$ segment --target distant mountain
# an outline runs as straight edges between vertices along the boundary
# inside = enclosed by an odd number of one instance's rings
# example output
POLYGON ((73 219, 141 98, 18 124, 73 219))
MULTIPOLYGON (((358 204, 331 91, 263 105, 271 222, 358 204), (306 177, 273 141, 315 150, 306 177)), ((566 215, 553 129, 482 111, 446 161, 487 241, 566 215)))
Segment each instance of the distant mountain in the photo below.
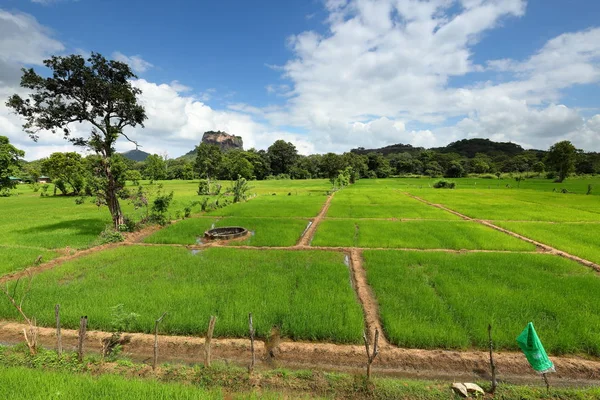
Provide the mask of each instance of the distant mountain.
POLYGON ((152 154, 139 150, 135 149, 137 150, 132 150, 122 153, 123 156, 129 159, 134 161, 141 162, 145 161, 147 157, 152 154))
MULTIPOLYGON (((465 139, 453 142, 444 147, 434 148, 429 149, 441 153, 457 153, 464 157, 473 158, 478 152, 492 156, 499 154, 506 154, 512 156, 519 154, 525 151, 520 145, 509 142, 495 142, 488 139, 475 138, 473 139, 465 139)), ((380 153, 384 155, 407 152, 412 153, 420 152, 426 149, 419 147, 414 147, 410 145, 399 144, 392 145, 376 149, 367 149, 360 147, 350 151, 359 154, 367 154, 373 152, 380 153)))
POLYGON ((478 153, 482 153, 491 156, 501 153, 506 154, 510 156, 514 156, 525 151, 520 145, 510 142, 495 142, 488 139, 476 138, 472 139, 465 139, 453 142, 444 147, 431 149, 437 151, 444 153, 457 153, 464 157, 473 158, 478 153))

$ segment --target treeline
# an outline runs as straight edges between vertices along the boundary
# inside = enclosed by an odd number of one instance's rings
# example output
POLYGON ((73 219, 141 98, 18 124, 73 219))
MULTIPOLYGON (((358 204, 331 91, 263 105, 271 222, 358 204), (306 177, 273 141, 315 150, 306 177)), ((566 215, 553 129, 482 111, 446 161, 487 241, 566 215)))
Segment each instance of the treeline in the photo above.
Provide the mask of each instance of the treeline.
MULTIPOLYGON (((148 180, 189 180, 201 178, 206 179, 232 180, 241 177, 250 180, 327 178, 333 182, 343 170, 350 175, 351 181, 362 178, 383 178, 395 176, 420 175, 455 178, 473 174, 486 174, 497 176, 502 173, 529 173, 553 179, 562 180, 570 174, 600 174, 600 154, 577 149, 568 141, 558 142, 547 151, 535 150, 525 150, 514 143, 498 143, 483 139, 470 139, 452 143, 444 148, 430 149, 418 148, 407 145, 394 145, 382 149, 368 150, 360 148, 341 154, 330 153, 301 156, 293 144, 279 139, 266 150, 238 150, 222 151, 217 145, 202 143, 196 148, 196 158, 169 159, 158 155, 151 155, 143 162, 130 160, 120 155, 113 155, 113 170, 122 179, 131 181, 148 180)), ((40 175, 48 175, 62 194, 93 193, 95 172, 98 167, 99 158, 92 155, 85 157, 71 151, 70 153, 53 153, 50 157, 30 163, 21 162, 20 175, 35 182, 40 175)))

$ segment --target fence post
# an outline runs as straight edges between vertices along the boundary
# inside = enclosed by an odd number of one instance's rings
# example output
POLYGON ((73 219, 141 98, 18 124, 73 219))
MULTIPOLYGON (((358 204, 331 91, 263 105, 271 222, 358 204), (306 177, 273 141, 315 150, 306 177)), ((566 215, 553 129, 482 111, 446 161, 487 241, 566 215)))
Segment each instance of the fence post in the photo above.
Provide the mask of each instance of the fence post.
POLYGON ((83 350, 84 342, 87 330, 87 316, 82 316, 80 320, 80 325, 78 339, 78 361, 81 362, 83 361, 83 350))
POLYGON ((379 353, 378 342, 379 337, 379 333, 378 329, 375 329, 375 335, 374 339, 373 350, 371 354, 369 343, 366 332, 363 333, 363 337, 365 345, 367 356, 367 380, 370 380, 371 376, 371 365, 376 357, 379 353))
POLYGON ((207 333, 205 341, 205 358, 204 363, 205 367, 210 367, 211 363, 211 344, 216 318, 215 316, 211 316, 207 333))
POLYGON ((489 348, 490 363, 491 371, 491 388, 490 393, 494 394, 497 387, 496 370, 496 366, 493 357, 493 346, 492 333, 491 335, 492 327, 490 323, 488 326, 489 348))
POLYGON ((154 338, 154 349, 153 366, 153 370, 155 370, 157 365, 158 357, 158 328, 160 323, 167 313, 168 312, 164 312, 161 317, 156 320, 155 322, 154 333, 155 333, 154 338))
POLYGON ((251 345, 251 363, 248 369, 250 374, 251 372, 252 374, 255 364, 255 352, 254 341, 255 331, 253 327, 253 324, 252 313, 249 313, 249 330, 251 345))
POLYGON ((61 333, 60 314, 60 305, 56 303, 55 308, 56 329, 57 341, 57 352, 59 359, 62 355, 62 337, 61 333))

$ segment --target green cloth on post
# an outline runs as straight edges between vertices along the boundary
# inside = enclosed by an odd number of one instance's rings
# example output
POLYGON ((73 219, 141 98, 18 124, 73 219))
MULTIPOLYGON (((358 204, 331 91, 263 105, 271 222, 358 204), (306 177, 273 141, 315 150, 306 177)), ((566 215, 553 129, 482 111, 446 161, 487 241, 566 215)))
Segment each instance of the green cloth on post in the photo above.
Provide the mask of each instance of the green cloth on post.
POLYGON ((534 370, 540 373, 554 372, 554 366, 548 357, 546 352, 535 330, 532 322, 529 322, 527 326, 518 337, 517 340, 519 346, 525 355, 530 364, 534 370))

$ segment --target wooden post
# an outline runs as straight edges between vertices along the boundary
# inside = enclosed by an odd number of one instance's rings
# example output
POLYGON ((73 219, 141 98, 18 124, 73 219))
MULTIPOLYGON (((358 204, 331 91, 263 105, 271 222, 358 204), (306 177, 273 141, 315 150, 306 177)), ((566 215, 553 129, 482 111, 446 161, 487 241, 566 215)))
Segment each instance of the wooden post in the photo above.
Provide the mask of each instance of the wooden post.
POLYGON ((253 327, 253 324, 252 313, 249 313, 249 330, 251 345, 251 363, 248 369, 250 374, 251 372, 252 374, 255 364, 255 352, 254 341, 255 331, 253 327))
POLYGON ((363 333, 363 337, 365 345, 367 356, 367 379, 370 380, 371 376, 371 365, 379 352, 378 346, 379 332, 377 328, 375 331, 375 335, 372 354, 370 348, 369 341, 366 332, 363 333))
POLYGON ((83 352, 84 340, 86 335, 87 327, 87 316, 82 316, 80 320, 80 325, 78 339, 78 361, 81 362, 83 361, 83 352))
POLYGON ((211 342, 214 330, 215 322, 216 322, 216 318, 215 316, 211 316, 207 333, 205 341, 205 358, 204 363, 205 367, 210 367, 211 363, 211 342))
POLYGON ((156 320, 154 330, 155 334, 154 339, 154 349, 153 366, 153 370, 155 370, 157 365, 158 357, 158 328, 160 323, 167 313, 168 312, 164 312, 161 317, 156 320))
POLYGON ((491 389, 489 393, 494 394, 497 387, 496 370, 496 366, 493 357, 493 347, 492 334, 491 336, 492 327, 490 323, 488 326, 489 348, 489 352, 491 372, 491 389))
POLYGON ((60 305, 56 303, 55 308, 56 329, 57 341, 57 352, 59 359, 62 355, 62 338, 61 334, 60 315, 60 305))
POLYGON ((543 373, 542 376, 545 383, 546 384, 547 392, 549 392, 549 388, 550 388, 549 382, 547 378, 547 374, 545 373, 543 373))

